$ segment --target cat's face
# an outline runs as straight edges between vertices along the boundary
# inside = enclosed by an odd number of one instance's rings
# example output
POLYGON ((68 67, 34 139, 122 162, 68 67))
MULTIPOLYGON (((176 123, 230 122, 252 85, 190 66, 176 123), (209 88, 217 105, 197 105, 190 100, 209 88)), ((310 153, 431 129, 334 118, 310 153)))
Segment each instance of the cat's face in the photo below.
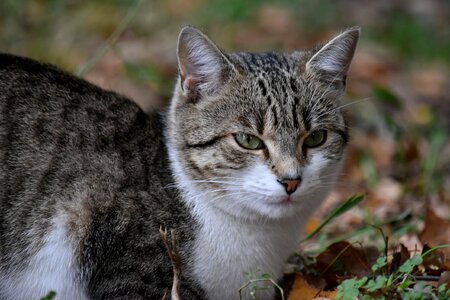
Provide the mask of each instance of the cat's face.
MULTIPOLYGON (((340 98, 343 90, 345 75, 342 70, 334 74, 331 81, 308 65, 315 56, 313 52, 299 52, 289 55, 270 53, 255 54, 239 53, 224 55, 196 30, 190 28, 194 35, 187 37, 186 46, 195 48, 179 49, 181 79, 175 94, 169 117, 169 139, 176 152, 179 176, 193 197, 233 215, 250 219, 256 217, 281 218, 302 214, 307 215, 321 202, 332 186, 339 169, 347 139, 347 132, 340 106, 340 98), (197 55, 203 51, 203 56, 196 60, 188 55, 197 55)), ((181 35, 180 43, 184 42, 181 35)))

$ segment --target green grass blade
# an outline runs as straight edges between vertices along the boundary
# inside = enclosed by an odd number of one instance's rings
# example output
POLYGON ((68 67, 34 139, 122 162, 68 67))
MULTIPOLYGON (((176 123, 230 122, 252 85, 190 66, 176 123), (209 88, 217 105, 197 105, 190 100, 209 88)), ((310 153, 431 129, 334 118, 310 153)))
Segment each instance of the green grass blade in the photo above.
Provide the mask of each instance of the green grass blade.
POLYGON ((331 212, 325 220, 311 233, 301 242, 303 242, 310 239, 314 236, 325 226, 332 220, 338 216, 346 212, 352 208, 356 206, 362 201, 365 199, 366 195, 362 194, 358 194, 360 195, 355 195, 346 200, 344 203, 331 212))
POLYGON ((428 250, 420 256, 423 258, 431 253, 436 250, 443 248, 450 248, 450 244, 442 244, 444 245, 440 245, 432 248, 428 250))

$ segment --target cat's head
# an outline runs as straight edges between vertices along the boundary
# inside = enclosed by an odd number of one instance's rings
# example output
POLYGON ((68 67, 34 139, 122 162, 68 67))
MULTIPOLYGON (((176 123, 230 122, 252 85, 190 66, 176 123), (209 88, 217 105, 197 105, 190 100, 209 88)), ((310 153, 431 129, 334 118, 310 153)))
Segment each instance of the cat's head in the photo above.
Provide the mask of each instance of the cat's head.
POLYGON ((184 27, 180 34, 178 44, 179 79, 176 86, 168 117, 168 140, 173 169, 178 181, 194 205, 215 207, 235 216, 246 218, 268 218, 275 219, 293 216, 306 217, 322 201, 332 186, 339 171, 348 136, 345 122, 341 109, 341 99, 345 86, 346 73, 353 56, 359 35, 359 28, 349 29, 334 38, 323 46, 316 49, 287 54, 279 53, 224 53, 209 38, 193 27, 184 27))

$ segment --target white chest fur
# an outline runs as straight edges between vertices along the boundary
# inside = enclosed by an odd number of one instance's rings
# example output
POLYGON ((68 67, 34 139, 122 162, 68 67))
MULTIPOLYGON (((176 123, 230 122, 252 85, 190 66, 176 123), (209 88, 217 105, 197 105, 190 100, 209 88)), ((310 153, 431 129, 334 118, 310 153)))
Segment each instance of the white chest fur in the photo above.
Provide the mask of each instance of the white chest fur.
MULTIPOLYGON (((206 290, 209 299, 239 299, 239 289, 248 279, 245 273, 250 273, 255 278, 265 273, 270 274, 275 281, 281 277, 286 259, 295 250, 300 234, 299 230, 303 222, 300 219, 260 224, 250 224, 241 222, 219 211, 202 211, 202 226, 196 241, 194 252, 194 275, 206 290)), ((273 299, 273 287, 267 293, 257 293, 257 299, 273 299)), ((242 291, 243 299, 249 299, 251 287, 242 291)), ((271 284, 266 282, 266 286, 271 284)))
POLYGON ((45 243, 36 254, 34 254, 26 268, 21 272, 12 272, 8 274, 0 274, 0 299, 16 299, 20 300, 35 299, 39 299, 45 296, 51 291, 56 291, 56 299, 82 300, 87 299, 84 288, 74 277, 78 274, 73 252, 73 248, 64 228, 62 222, 54 222, 54 229, 45 237, 45 243))

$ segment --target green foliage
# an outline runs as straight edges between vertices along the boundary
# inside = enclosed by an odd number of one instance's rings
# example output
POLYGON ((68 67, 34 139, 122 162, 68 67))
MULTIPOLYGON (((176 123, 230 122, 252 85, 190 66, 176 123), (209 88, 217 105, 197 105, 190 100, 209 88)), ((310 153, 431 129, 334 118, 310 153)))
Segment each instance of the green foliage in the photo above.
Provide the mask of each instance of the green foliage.
POLYGON ((402 104, 398 97, 389 89, 383 86, 374 86, 373 89, 373 93, 376 98, 384 103, 385 103, 395 108, 401 108, 402 104))
POLYGON ((301 0, 297 1, 283 0, 284 1, 279 1, 287 7, 290 7, 290 9, 296 18, 301 24, 309 29, 314 33, 325 28, 334 24, 340 23, 340 17, 339 12, 334 2, 330 0, 316 0, 312 1, 308 0, 301 0))
POLYGON ((337 295, 336 299, 350 300, 355 299, 397 299, 399 296, 401 299, 420 300, 431 299, 442 300, 447 299, 450 295, 450 291, 446 289, 445 284, 437 287, 437 288, 423 282, 416 281, 414 276, 412 275, 418 266, 422 264, 424 256, 439 248, 450 245, 445 245, 433 248, 421 255, 417 254, 405 261, 396 271, 389 275, 383 274, 382 272, 387 264, 386 257, 379 257, 376 262, 372 266, 372 270, 375 275, 371 278, 365 277, 358 279, 354 278, 343 281, 337 288, 337 295))
POLYGON ((410 274, 413 270, 416 267, 420 265, 423 261, 423 259, 421 255, 417 254, 415 255, 406 261, 399 267, 398 271, 402 273, 405 273, 410 274))
POLYGON ((50 291, 47 295, 41 298, 41 300, 53 300, 56 296, 56 292, 54 291, 50 291))
POLYGON ((210 23, 216 21, 220 21, 229 23, 232 22, 245 21, 252 17, 253 13, 257 10, 257 7, 261 5, 265 1, 259 0, 252 1, 230 0, 213 0, 207 2, 206 6, 199 12, 200 21, 207 23, 210 23))
POLYGON ((391 11, 392 17, 387 17, 387 22, 382 30, 376 33, 376 37, 385 42, 393 46, 397 52, 406 58, 425 59, 433 59, 438 58, 450 63, 450 31, 446 30, 439 30, 431 26, 427 26, 416 17, 408 13, 396 11, 391 11))
POLYGON ((423 191, 425 194, 436 189, 439 183, 436 174, 437 164, 440 152, 445 144, 445 142, 448 138, 446 132, 440 128, 438 128, 434 131, 430 133, 430 144, 428 153, 424 157, 421 164, 422 173, 422 177, 423 191))
POLYGON ((346 212, 352 208, 356 206, 362 201, 365 199, 365 195, 359 194, 361 195, 355 195, 349 198, 341 205, 331 212, 319 226, 303 240, 308 240, 314 236, 325 226, 332 220, 346 212))
POLYGON ((344 281, 338 286, 337 291, 336 299, 351 300, 355 299, 360 293, 359 290, 366 284, 368 279, 367 277, 362 277, 364 278, 358 279, 353 278, 344 281))
POLYGON ((243 298, 242 292, 246 289, 250 289, 250 296, 254 299, 258 299, 258 291, 265 291, 274 287, 278 290, 279 294, 280 294, 281 300, 284 300, 284 292, 282 288, 273 278, 271 274, 265 273, 258 276, 254 276, 254 274, 250 273, 245 273, 247 280, 239 289, 239 299, 243 298), (263 285, 260 284, 263 283, 263 285), (269 285, 266 284, 269 283, 269 285))
POLYGON ((373 264, 371 268, 374 273, 380 270, 386 266, 387 264, 387 260, 385 256, 384 256, 377 258, 377 259, 376 263, 373 264))
POLYGON ((368 293, 372 293, 382 289, 387 285, 388 278, 385 276, 380 275, 373 279, 369 280, 365 285, 365 289, 366 289, 368 293))
POLYGON ((376 186, 379 181, 379 178, 376 165, 374 160, 372 156, 366 153, 364 153, 360 158, 359 160, 359 164, 362 171, 367 181, 368 185, 372 188, 376 186))
POLYGON ((426 300, 430 299, 437 300, 445 300, 449 299, 450 295, 450 290, 447 290, 445 284, 441 285, 437 288, 435 288, 422 282, 417 282, 419 283, 414 284, 412 288, 408 288, 404 290, 399 293, 401 299, 412 300, 426 300))

